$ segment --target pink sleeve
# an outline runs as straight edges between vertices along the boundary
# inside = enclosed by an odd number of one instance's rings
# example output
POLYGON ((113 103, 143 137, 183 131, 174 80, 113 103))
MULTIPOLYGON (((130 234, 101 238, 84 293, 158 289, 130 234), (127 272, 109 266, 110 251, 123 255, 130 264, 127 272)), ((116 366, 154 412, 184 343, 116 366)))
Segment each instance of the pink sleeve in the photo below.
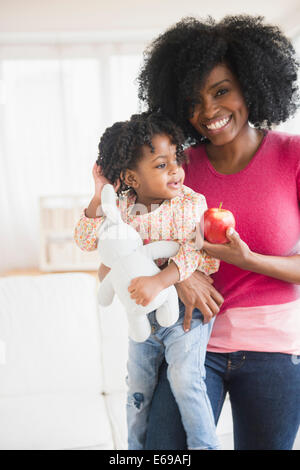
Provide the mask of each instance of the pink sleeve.
POLYGON ((176 264, 179 271, 180 276, 179 281, 180 282, 190 277, 193 272, 197 269, 200 258, 200 251, 195 250, 194 241, 188 241, 188 242, 181 244, 177 254, 169 259, 169 262, 172 261, 176 264))
POLYGON ((200 271, 208 275, 212 274, 218 271, 220 266, 220 260, 214 258, 209 255, 203 250, 201 250, 201 254, 198 267, 196 268, 200 271))
POLYGON ((208 275, 212 274, 218 271, 220 265, 220 261, 214 258, 207 254, 202 250, 200 251, 195 249, 194 241, 189 241, 181 245, 179 250, 177 254, 169 260, 174 262, 177 266, 179 271, 180 277, 179 282, 183 281, 192 275, 195 270, 198 270, 208 275))
POLYGON ((296 175, 296 180, 297 190, 299 205, 300 203, 300 160, 299 163, 296 175))
MULTIPOLYGON (((81 250, 86 251, 92 251, 96 250, 98 242, 98 230, 100 226, 104 219, 103 215, 95 218, 91 218, 87 217, 85 213, 85 209, 75 227, 74 234, 74 238, 76 243, 81 250)), ((116 200, 117 206, 120 210, 123 220, 126 216, 127 200, 122 204, 120 204, 120 200, 118 199, 116 200)))
POLYGON ((181 214, 184 213, 185 217, 184 221, 177 220, 177 225, 181 225, 181 230, 183 227, 183 240, 178 240, 180 244, 180 248, 177 254, 168 261, 174 261, 178 268, 180 275, 179 283, 191 276, 196 269, 201 271, 208 275, 218 271, 220 263, 220 261, 208 255, 202 250, 197 250, 195 246, 195 232, 196 224, 199 223, 204 212, 207 208, 206 200, 204 196, 194 192, 191 197, 186 199, 184 210, 181 214))
POLYGON ((96 250, 97 246, 97 232, 99 227, 103 221, 104 217, 91 218, 87 218, 84 211, 75 227, 74 234, 74 238, 76 243, 81 250, 86 251, 92 251, 96 250))

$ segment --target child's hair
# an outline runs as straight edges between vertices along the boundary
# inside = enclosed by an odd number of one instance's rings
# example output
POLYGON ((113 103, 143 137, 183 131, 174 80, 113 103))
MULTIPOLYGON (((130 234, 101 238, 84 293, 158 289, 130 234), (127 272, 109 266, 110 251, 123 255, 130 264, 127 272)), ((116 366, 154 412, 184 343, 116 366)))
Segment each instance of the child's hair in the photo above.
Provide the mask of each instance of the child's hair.
POLYGON ((151 141, 155 135, 167 135, 176 147, 177 162, 180 166, 187 158, 183 150, 184 138, 182 131, 168 118, 160 113, 142 113, 131 116, 130 120, 121 122, 117 122, 105 130, 98 145, 99 153, 97 163, 102 169, 103 175, 113 184, 120 178, 121 184, 117 194, 120 194, 129 189, 122 177, 126 169, 135 169, 138 161, 141 157, 141 147, 148 144, 152 153, 156 152, 151 141))

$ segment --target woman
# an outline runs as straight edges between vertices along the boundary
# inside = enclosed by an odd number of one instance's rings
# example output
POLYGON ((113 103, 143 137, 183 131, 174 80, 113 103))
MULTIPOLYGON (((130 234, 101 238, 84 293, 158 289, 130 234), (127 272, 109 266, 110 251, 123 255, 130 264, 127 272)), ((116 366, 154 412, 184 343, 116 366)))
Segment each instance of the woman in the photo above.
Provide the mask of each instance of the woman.
MULTIPOLYGON (((265 25, 260 17, 238 16, 227 17, 218 24, 211 20, 204 22, 191 18, 184 19, 156 39, 146 52, 145 62, 139 78, 139 95, 152 111, 160 110, 182 127, 192 146, 188 149, 189 163, 185 168, 186 173, 185 184, 206 196, 209 207, 218 207, 220 202, 236 216, 237 232, 226 234, 229 242, 224 245, 203 244, 207 253, 221 260, 220 271, 212 276, 213 282, 198 272, 177 286, 178 293, 186 307, 185 328, 189 325, 193 309, 199 307, 207 320, 217 314, 206 358, 206 385, 217 423, 227 391, 230 397, 233 416, 235 449, 291 449, 299 427, 300 411, 300 261, 299 249, 300 229, 300 138, 269 130, 271 126, 284 121, 294 113, 297 103, 297 67, 292 46, 277 27, 265 25), (220 307, 218 292, 222 294, 224 301, 220 307)), ((152 403, 147 442, 148 449, 185 449, 185 436, 176 404, 166 379, 165 368, 161 368, 158 386, 152 403)))

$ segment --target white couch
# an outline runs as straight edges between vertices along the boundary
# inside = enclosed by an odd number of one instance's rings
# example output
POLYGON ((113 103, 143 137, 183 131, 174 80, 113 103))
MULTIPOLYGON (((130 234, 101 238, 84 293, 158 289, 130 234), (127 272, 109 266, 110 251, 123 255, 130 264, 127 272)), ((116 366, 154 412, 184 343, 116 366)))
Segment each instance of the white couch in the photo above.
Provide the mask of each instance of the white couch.
MULTIPOLYGON (((20 276, 0 278, 0 449, 126 449, 127 442, 125 406, 126 400, 127 323, 125 313, 116 298, 112 306, 99 310, 96 301, 97 281, 92 275, 81 273, 20 276)), ((218 426, 218 432, 224 449, 232 449, 232 427, 229 402, 227 400, 218 426)))
POLYGON ((99 316, 96 300, 96 280, 92 275, 72 273, 27 277, 11 277, 0 279, 0 340, 1 344, 0 367, 0 449, 69 449, 80 448, 109 449, 126 447, 125 404, 125 388, 122 378, 125 372, 126 323, 117 312, 113 319, 110 311, 105 318, 99 316), (111 340, 119 346, 119 352, 115 351, 111 340))

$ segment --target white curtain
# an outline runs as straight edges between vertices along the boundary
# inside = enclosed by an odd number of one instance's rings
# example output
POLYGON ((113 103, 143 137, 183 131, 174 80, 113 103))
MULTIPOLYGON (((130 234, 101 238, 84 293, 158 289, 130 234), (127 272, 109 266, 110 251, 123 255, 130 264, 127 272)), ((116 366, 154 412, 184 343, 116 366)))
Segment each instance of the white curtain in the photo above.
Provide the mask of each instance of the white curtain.
MULTIPOLYGON (((300 135, 300 108, 293 118, 284 123, 279 126, 278 126, 277 130, 294 134, 300 135)), ((295 37, 293 42, 296 52, 299 64, 300 64, 300 34, 295 37)), ((300 88, 300 74, 299 72, 298 80, 299 86, 299 90, 300 88)))
MULTIPOLYGON (((97 146, 101 135, 106 127, 116 121, 126 119, 133 113, 140 111, 137 98, 137 86, 135 82, 142 59, 142 53, 147 43, 140 43, 72 44, 66 45, 48 44, 32 46, 20 45, 0 45, 0 272, 18 268, 37 267, 39 254, 39 224, 38 201, 40 196, 85 194, 92 195, 93 185, 91 170, 97 155, 97 146)), ((288 132, 300 134, 300 112, 294 119, 278 128, 288 132)), ((300 52, 300 37, 295 40, 296 49, 300 52)))
POLYGON ((97 157, 97 146, 104 129, 115 121, 126 119, 133 113, 138 112, 137 88, 135 81, 142 58, 143 44, 127 47, 115 45, 95 46, 50 46, 30 47, 22 46, 0 47, 0 253, 0 271, 38 266, 39 244, 39 224, 38 201, 40 196, 60 194, 92 194, 93 188, 91 169, 97 157))

